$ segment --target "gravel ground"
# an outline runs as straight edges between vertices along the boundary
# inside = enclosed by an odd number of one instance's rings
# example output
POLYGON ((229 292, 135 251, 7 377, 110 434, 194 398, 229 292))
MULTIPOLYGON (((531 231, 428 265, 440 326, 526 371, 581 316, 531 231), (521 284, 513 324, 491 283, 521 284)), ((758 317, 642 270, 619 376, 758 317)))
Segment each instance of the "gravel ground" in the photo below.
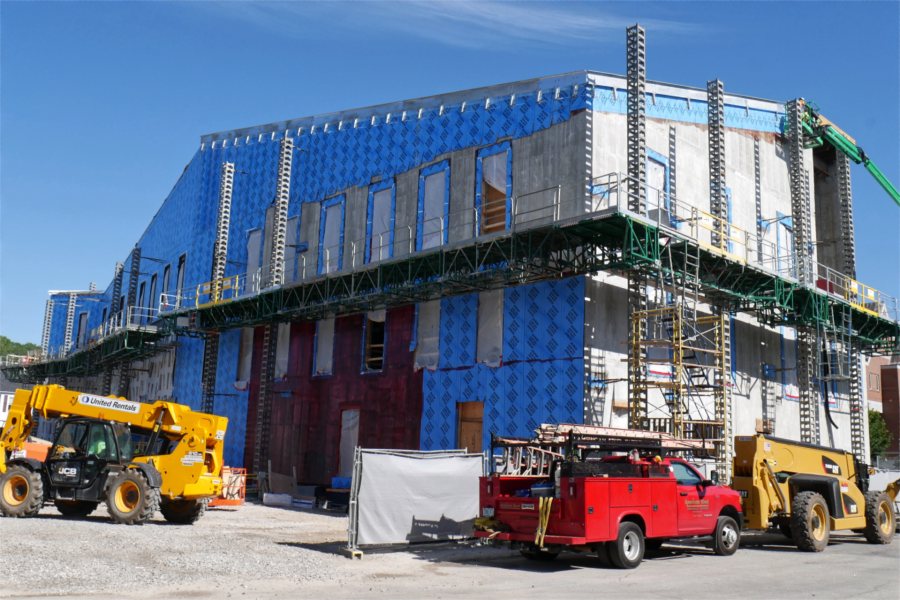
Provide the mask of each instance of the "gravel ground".
POLYGON ((37 518, 29 519, 0 519, 0 561, 5 567, 0 597, 59 596, 145 596, 150 592, 190 582, 193 587, 215 591, 217 596, 246 592, 253 581, 279 580, 292 586, 331 578, 336 567, 349 561, 340 555, 307 549, 322 544, 335 550, 346 537, 347 517, 328 513, 293 511, 248 504, 238 509, 212 508, 193 526, 168 524, 159 514, 144 526, 126 526, 114 524, 108 519, 104 504, 87 519, 65 519, 51 506, 46 506, 37 518))
POLYGON ((565 553, 552 563, 533 563, 505 548, 459 545, 419 546, 395 551, 367 551, 362 560, 351 560, 338 553, 346 540, 347 517, 323 512, 287 510, 248 504, 238 509, 212 509, 194 526, 171 525, 159 518, 141 528, 116 525, 107 520, 104 506, 88 519, 64 519, 50 506, 35 519, 0 519, 0 561, 4 566, 0 598, 264 598, 268 600, 303 598, 495 598, 519 599, 534 596, 577 598, 712 598, 864 598, 896 600, 900 586, 900 538, 888 546, 872 546, 856 535, 832 534, 832 543, 824 553, 799 553, 782 535, 745 534, 741 549, 733 557, 718 557, 700 543, 671 545, 647 557, 637 569, 625 571, 603 567, 594 556, 565 553))

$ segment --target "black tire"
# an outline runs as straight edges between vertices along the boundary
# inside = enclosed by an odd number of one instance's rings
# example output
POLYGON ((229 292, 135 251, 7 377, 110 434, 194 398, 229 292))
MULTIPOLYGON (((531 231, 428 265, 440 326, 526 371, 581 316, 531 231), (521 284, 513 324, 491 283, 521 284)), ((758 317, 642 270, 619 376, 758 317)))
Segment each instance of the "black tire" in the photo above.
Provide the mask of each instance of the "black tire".
POLYGON ((645 549, 643 532, 639 526, 635 523, 626 521, 620 524, 617 538, 615 542, 610 542, 609 556, 612 563, 615 567, 625 569, 632 569, 638 566, 643 558, 645 549))
POLYGON ((206 511, 209 500, 208 498, 191 500, 163 500, 160 504, 160 511, 165 519, 170 523, 181 524, 192 524, 202 517, 206 511))
POLYGON ((782 534, 789 539, 793 539, 793 534, 791 529, 791 525, 789 521, 783 521, 777 526, 782 534))
POLYGON ((6 472, 0 475, 0 512, 3 516, 15 518, 22 517, 32 517, 38 514, 44 504, 44 496, 43 481, 40 474, 20 464, 15 464, 8 467, 6 472))
POLYGON ((610 551, 609 549, 612 544, 608 542, 606 543, 601 543, 596 546, 596 552, 601 566, 609 568, 612 564, 610 557, 610 551))
POLYGON ((827 547, 830 535, 830 517, 827 505, 823 497, 819 493, 807 491, 796 494, 791 503, 791 524, 792 538, 800 550, 812 552, 821 552, 827 547))
POLYGON ((64 516, 69 517, 85 517, 92 513, 98 506, 98 502, 72 500, 55 500, 54 504, 59 512, 64 516))
POLYGON ((736 552, 739 546, 741 534, 740 528, 735 520, 731 516, 723 515, 718 518, 713 540, 713 549, 715 553, 720 556, 731 556, 736 552))
POLYGON ((113 477, 107 488, 106 504, 109 514, 115 522, 128 525, 142 525, 152 517, 159 505, 159 490, 150 486, 149 482, 141 472, 133 469, 127 469, 113 477))
POLYGON ((889 544, 894 536, 896 524, 896 515, 894 514, 893 503, 885 492, 869 491, 865 497, 866 504, 865 508, 866 526, 863 533, 868 542, 874 544, 889 544))
POLYGON ((659 551, 666 540, 658 538, 653 539, 645 539, 645 552, 655 552, 659 551))

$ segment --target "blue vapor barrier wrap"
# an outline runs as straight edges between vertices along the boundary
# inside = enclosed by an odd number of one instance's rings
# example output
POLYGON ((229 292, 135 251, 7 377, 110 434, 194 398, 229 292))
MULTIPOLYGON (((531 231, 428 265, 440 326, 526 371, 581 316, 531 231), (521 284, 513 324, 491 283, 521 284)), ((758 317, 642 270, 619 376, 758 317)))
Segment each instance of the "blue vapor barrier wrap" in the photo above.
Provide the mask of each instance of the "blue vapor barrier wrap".
MULTIPOLYGON (((684 98, 659 94, 647 94, 646 111, 648 118, 657 118, 703 125, 708 125, 707 102, 702 100, 689 100, 684 98)), ((725 127, 773 133, 782 133, 785 116, 784 112, 769 111, 725 104, 725 127)), ((593 111, 622 114, 627 114, 627 92, 618 88, 614 94, 612 88, 601 86, 594 86, 590 106, 593 111)))
POLYGON ((396 187, 394 178, 390 178, 370 185, 368 192, 368 199, 366 216, 366 245, 364 251, 364 262, 369 263, 371 259, 371 242, 373 227, 374 198, 376 193, 389 188, 391 192, 388 252, 388 258, 393 257, 393 250, 396 212, 396 187))
POLYGON ((326 219, 327 209, 336 205, 340 205, 339 230, 338 257, 336 270, 340 270, 342 265, 344 241, 345 209, 345 195, 342 194, 322 202, 320 212, 318 240, 318 273, 321 274, 325 272, 325 266, 324 262, 325 254, 323 244, 326 228, 326 219))
POLYGON ((204 344, 202 339, 186 337, 179 337, 176 348, 176 356, 173 383, 173 397, 176 402, 190 406, 194 410, 199 410, 201 405, 202 375, 204 344))
POLYGON ((584 308, 584 277, 574 277, 563 280, 510 288, 504 291, 504 354, 501 366, 495 368, 482 364, 474 364, 477 315, 477 294, 441 300, 440 366, 436 371, 424 370, 421 445, 424 451, 457 447, 457 402, 484 401, 482 448, 488 449, 491 433, 527 437, 542 423, 581 422, 583 415, 584 387, 583 338, 584 308))
MULTIPOLYGON (((475 186, 475 206, 481 216, 482 198, 482 192, 483 160, 487 157, 506 152, 506 228, 509 229, 511 222, 512 211, 510 206, 512 195, 512 154, 510 142, 506 141, 478 151, 476 163, 475 186)), ((476 231, 477 236, 480 232, 476 231)), ((479 217, 483 220, 483 216, 479 217)))
POLYGON ((222 332, 219 338, 219 344, 216 385, 214 403, 214 413, 227 417, 229 421, 225 441, 224 464, 237 467, 243 466, 249 386, 245 384, 244 389, 238 389, 235 385, 238 375, 241 328, 222 332))
POLYGON ((449 231, 449 215, 451 180, 450 175, 450 164, 448 160, 443 160, 439 162, 428 166, 420 170, 418 188, 417 220, 416 241, 416 250, 421 252, 423 241, 423 226, 425 219, 425 182, 426 178, 437 173, 444 172, 445 176, 443 211, 443 215, 444 219, 442 237, 442 244, 447 244, 449 231))
POLYGON ((61 351, 64 342, 68 303, 68 294, 55 294, 50 296, 50 300, 53 304, 53 310, 49 341, 49 351, 51 355, 61 351))
MULTIPOLYGON (((390 177, 431 161, 443 154, 465 148, 490 144, 504 138, 519 139, 568 120, 573 111, 585 108, 587 97, 582 77, 571 81, 582 83, 574 96, 572 85, 560 89, 558 98, 551 90, 545 90, 539 103, 536 92, 516 95, 512 103, 510 96, 470 101, 463 107, 462 103, 422 109, 421 116, 414 110, 407 111, 405 120, 401 111, 392 114, 389 122, 386 115, 374 115, 375 119, 360 119, 330 125, 326 130, 324 125, 317 126, 313 134, 308 126, 297 136, 297 128, 290 130, 301 153, 292 173, 292 198, 300 198, 302 202, 314 202, 352 186, 367 185, 373 176, 390 177)), ((249 146, 259 143, 258 137, 250 137, 249 146)), ((269 135, 264 135, 261 143, 270 144, 269 135)))

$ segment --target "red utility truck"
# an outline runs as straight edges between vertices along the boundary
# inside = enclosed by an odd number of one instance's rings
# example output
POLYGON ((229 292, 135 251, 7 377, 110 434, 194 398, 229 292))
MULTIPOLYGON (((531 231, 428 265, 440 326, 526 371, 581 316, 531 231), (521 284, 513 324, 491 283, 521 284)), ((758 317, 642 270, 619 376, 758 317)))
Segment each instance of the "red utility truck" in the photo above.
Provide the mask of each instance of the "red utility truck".
MULTIPOLYGON (((498 471, 480 479, 481 518, 476 522, 478 537, 519 546, 525 558, 552 561, 562 550, 594 551, 618 568, 634 568, 641 562, 646 548, 656 548, 669 539, 711 535, 715 554, 732 555, 738 548, 742 523, 742 511, 739 494, 708 479, 686 460, 662 453, 685 449, 685 442, 660 434, 603 428, 603 435, 569 432, 563 444, 559 435, 552 440, 527 441, 495 438, 493 446, 503 450, 498 471)), ((553 426, 555 434, 564 427, 589 428, 563 425, 553 426)))

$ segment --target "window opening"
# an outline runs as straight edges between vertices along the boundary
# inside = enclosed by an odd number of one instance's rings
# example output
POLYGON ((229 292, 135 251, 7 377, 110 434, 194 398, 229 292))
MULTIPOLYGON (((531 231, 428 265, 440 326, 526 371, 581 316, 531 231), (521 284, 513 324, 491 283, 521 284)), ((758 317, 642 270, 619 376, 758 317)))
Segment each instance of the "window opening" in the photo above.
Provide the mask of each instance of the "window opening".
POLYGON ((364 344, 363 367, 363 371, 383 371, 386 343, 386 314, 384 309, 367 313, 364 325, 364 344))

